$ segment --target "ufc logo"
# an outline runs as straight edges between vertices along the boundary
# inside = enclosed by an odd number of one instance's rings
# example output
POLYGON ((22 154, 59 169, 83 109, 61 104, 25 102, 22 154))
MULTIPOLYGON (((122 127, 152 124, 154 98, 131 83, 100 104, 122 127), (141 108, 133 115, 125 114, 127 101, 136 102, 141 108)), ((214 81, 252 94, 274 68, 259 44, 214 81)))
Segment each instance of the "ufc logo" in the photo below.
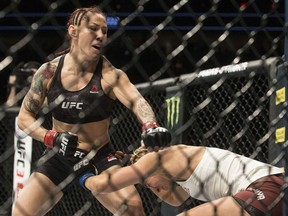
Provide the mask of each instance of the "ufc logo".
POLYGON ((156 128, 150 128, 146 131, 149 135, 150 132, 151 134, 155 132, 155 133, 160 132, 166 132, 167 130, 167 129, 162 127, 158 127, 156 128))
POLYGON ((74 165, 73 169, 75 170, 73 171, 76 171, 83 167, 88 165, 89 164, 89 160, 87 159, 85 159, 81 161, 74 165))
POLYGON ((61 146, 60 144, 61 148, 59 149, 59 153, 62 153, 64 157, 65 155, 65 154, 68 143, 69 140, 65 137, 63 137, 61 141, 61 146))
POLYGON ((85 153, 75 150, 77 151, 74 153, 74 157, 81 158, 83 158, 85 155, 85 153))
POLYGON ((75 108, 81 110, 83 105, 83 103, 81 102, 63 102, 61 108, 66 109, 71 109, 75 108))

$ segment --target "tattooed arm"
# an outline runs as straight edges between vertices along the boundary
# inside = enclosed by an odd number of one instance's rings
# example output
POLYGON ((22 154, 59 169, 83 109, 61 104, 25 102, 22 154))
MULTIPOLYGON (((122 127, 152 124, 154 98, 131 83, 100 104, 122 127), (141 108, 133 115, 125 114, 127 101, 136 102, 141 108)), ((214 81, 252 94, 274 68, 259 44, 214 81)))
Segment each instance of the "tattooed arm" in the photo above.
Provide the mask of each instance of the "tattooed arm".
POLYGON ((172 137, 170 132, 166 128, 162 127, 157 123, 156 118, 151 106, 149 104, 136 88, 130 81, 126 74, 121 70, 114 68, 111 64, 103 63, 102 77, 103 77, 101 81, 104 92, 114 99, 116 98, 124 105, 128 108, 132 110, 137 117, 139 121, 142 125, 141 144, 149 149, 149 151, 154 150, 158 152, 159 148, 165 147, 170 145, 172 137))
MULTIPOLYGON (((110 73, 113 73, 114 79, 112 79, 113 80, 114 80, 113 84, 110 84, 111 89, 111 93, 124 105, 131 110, 132 110, 137 117, 140 123, 152 122, 156 121, 155 115, 150 105, 149 104, 140 93, 137 89, 130 81, 126 74, 121 70, 113 68, 110 73)), ((109 77, 109 79, 104 79, 107 80, 111 80, 109 77)))
POLYGON ((44 102, 46 96, 47 86, 49 82, 54 74, 56 66, 50 63, 46 63, 41 66, 37 71, 34 76, 29 90, 24 99, 22 103, 18 117, 18 127, 26 133, 35 139, 41 141, 43 141, 45 135, 47 131, 44 127, 40 127, 43 122, 43 118, 36 119, 37 114, 41 109, 44 102))

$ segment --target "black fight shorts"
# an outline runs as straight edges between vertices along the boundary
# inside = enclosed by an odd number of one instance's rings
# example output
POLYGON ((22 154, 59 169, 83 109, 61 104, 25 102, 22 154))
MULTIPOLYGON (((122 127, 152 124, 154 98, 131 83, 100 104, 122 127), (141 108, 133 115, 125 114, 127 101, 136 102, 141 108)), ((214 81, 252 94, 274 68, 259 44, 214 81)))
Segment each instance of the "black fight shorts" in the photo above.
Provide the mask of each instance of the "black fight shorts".
MULTIPOLYGON (((89 153, 79 149, 78 148, 79 153, 78 156, 72 157, 67 159, 60 155, 56 153, 56 154, 50 149, 46 149, 42 156, 37 163, 36 167, 33 172, 38 172, 43 174, 49 178, 55 185, 60 186, 63 192, 74 182, 78 180, 78 178, 74 178, 73 180, 67 178, 73 171, 73 166, 86 155, 89 153)), ((115 165, 122 166, 121 162, 114 156, 114 152, 115 152, 110 144, 107 144, 100 149, 99 150, 91 161, 95 167, 98 174, 107 169, 115 165)))
POLYGON ((235 200, 239 203, 241 207, 247 211, 251 216, 282 216, 282 209, 283 203, 281 191, 282 191, 282 187, 284 183, 283 176, 281 175, 271 175, 269 176, 263 177, 257 180, 250 185, 247 189, 240 192, 233 196, 235 200))

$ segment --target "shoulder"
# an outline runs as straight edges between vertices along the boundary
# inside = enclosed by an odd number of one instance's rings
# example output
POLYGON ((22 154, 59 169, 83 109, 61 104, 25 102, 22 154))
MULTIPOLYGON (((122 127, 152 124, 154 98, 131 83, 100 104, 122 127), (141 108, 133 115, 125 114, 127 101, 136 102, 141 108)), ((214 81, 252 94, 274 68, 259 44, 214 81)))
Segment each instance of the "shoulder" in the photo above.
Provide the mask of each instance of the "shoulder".
POLYGON ((135 164, 131 165, 132 166, 138 170, 139 170, 146 174, 149 173, 151 174, 157 171, 157 168, 160 167, 159 160, 159 152, 149 152, 140 158, 135 164))
POLYGON ((42 86, 45 88, 47 88, 50 84, 55 74, 55 72, 59 63, 61 56, 58 57, 52 60, 41 65, 34 75, 32 83, 33 83, 33 86, 42 86))
POLYGON ((175 155, 176 154, 187 154, 189 151, 189 155, 193 154, 197 152, 197 150, 204 149, 204 147, 202 146, 196 146, 181 144, 175 144, 177 145, 173 145, 167 148, 164 148, 163 151, 166 152, 167 150, 167 153, 175 155))
POLYGON ((128 76, 126 74, 123 70, 118 68, 113 65, 112 64, 104 55, 103 57, 103 64, 102 73, 103 79, 105 79, 109 80, 109 83, 113 83, 126 80, 127 81, 129 80, 128 76))
POLYGON ((50 79, 54 76, 55 72, 60 61, 61 56, 58 57, 52 60, 41 65, 41 66, 36 73, 38 74, 38 76, 44 77, 44 78, 49 80, 50 79))
POLYGON ((102 56, 103 58, 103 69, 105 73, 111 73, 115 74, 119 73, 120 74, 125 72, 120 69, 116 67, 104 56, 102 56))

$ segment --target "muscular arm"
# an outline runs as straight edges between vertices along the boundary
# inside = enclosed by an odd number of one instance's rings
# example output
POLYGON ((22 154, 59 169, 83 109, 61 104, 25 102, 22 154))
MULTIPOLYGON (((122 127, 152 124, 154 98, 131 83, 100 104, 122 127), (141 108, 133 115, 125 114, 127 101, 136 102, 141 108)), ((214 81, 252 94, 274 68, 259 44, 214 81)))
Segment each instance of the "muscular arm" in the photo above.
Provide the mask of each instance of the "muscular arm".
POLYGON ((49 63, 42 65, 39 69, 35 74, 32 81, 31 86, 22 103, 18 117, 18 127, 22 130, 27 134, 36 139, 42 142, 47 131, 47 130, 41 126, 43 119, 36 119, 36 116, 42 107, 46 96, 47 85, 49 80, 50 80, 54 73, 54 66, 49 63))
MULTIPOLYGON (((107 193, 115 191, 134 184, 143 183, 157 196, 162 200, 167 203, 174 206, 178 206, 182 204, 182 203, 189 198, 189 194, 186 193, 180 186, 173 182, 173 187, 164 189, 163 190, 164 186, 156 188, 156 187, 146 185, 146 178, 159 174, 162 171, 159 168, 159 162, 157 159, 157 154, 154 152, 146 155, 139 159, 135 164, 121 168, 113 172, 109 173, 105 173, 95 176, 88 178, 85 183, 85 186, 96 195, 100 193, 107 193)), ((167 162, 170 164, 170 161, 167 162)))
POLYGON ((96 195, 97 194, 107 193, 119 190, 125 187, 143 182, 142 181, 143 176, 136 167, 132 165, 133 166, 129 166, 121 168, 111 173, 108 171, 105 173, 88 178, 85 183, 86 188, 96 195))
POLYGON ((148 154, 139 159, 136 163, 129 166, 123 167, 116 170, 112 172, 107 171, 106 173, 102 173, 98 175, 88 178, 85 183, 86 188, 97 193, 107 193, 115 191, 134 184, 143 183, 145 179, 149 174, 155 172, 155 167, 154 169, 152 165, 158 162, 154 160, 155 156, 153 157, 152 153, 150 153, 153 158, 148 154), (153 160, 153 162, 149 161, 153 160))
POLYGON ((128 108, 131 109, 138 119, 140 123, 153 122, 157 121, 156 120, 155 115, 150 105, 140 93, 137 89, 130 81, 127 75, 121 70, 114 68, 111 64, 110 66, 110 70, 106 79, 105 80, 111 88, 113 95, 124 105, 128 108))
POLYGON ((161 189, 151 188, 150 189, 154 194, 162 200, 170 205, 175 206, 179 206, 185 202, 190 196, 189 195, 186 191, 182 190, 184 189, 178 185, 175 184, 173 188, 174 189, 165 190, 161 189))
POLYGON ((124 104, 124 105, 132 110, 137 117, 141 124, 142 123, 151 122, 156 121, 155 115, 150 105, 149 104, 140 93, 135 86, 131 83, 129 79, 125 73, 121 71, 118 71, 119 75, 118 83, 114 89, 113 91, 120 102, 124 104))
MULTIPOLYGON (((144 181, 144 175, 140 173, 136 166, 126 166, 128 167, 121 168, 114 173, 110 174, 106 173, 91 177, 86 180, 85 186, 95 195, 100 194, 107 193, 119 190, 130 185, 141 183, 144 181)), ((165 202, 173 206, 180 206, 183 202, 189 198, 189 195, 179 186, 175 184, 172 190, 170 189, 166 190, 154 188, 149 188, 155 195, 165 202)))

